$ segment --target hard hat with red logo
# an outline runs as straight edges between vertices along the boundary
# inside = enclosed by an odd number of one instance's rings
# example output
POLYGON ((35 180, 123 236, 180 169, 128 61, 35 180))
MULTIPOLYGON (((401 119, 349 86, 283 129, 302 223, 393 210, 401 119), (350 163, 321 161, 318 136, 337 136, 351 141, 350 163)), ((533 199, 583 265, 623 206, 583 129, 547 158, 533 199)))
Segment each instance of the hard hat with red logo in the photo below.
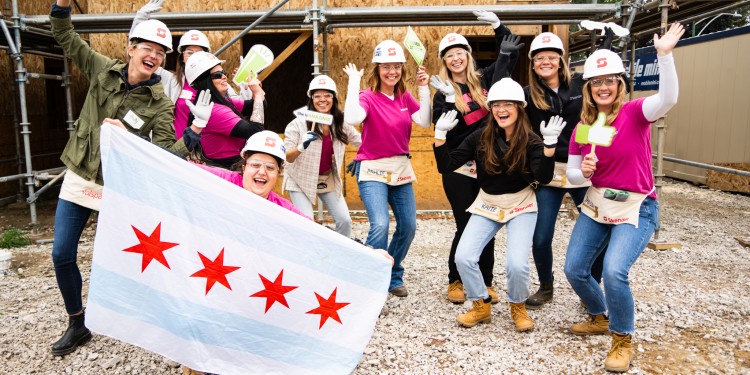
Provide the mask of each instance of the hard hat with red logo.
POLYGON ((583 78, 587 79, 598 76, 613 74, 621 74, 625 72, 623 62, 619 55, 607 49, 598 49, 585 60, 583 78))
POLYGON ((169 29, 163 22, 153 19, 140 22, 129 36, 129 40, 139 39, 159 44, 164 47, 166 53, 172 53, 172 36, 169 29))
POLYGON ((522 103, 522 107, 526 107, 525 95, 522 86, 512 79, 506 77, 492 85, 488 93, 487 98, 487 102, 501 101, 513 101, 522 103))
POLYGON ((327 75, 318 75, 313 78, 309 85, 309 88, 307 93, 308 97, 312 97, 312 93, 316 90, 320 90, 321 89, 331 91, 335 94, 337 94, 337 90, 335 82, 327 75))
POLYGON ((404 52, 402 47, 396 42, 392 40, 384 40, 376 46, 376 47, 373 53, 372 63, 403 63, 406 61, 404 52))
POLYGON ((535 53, 546 50, 553 50, 558 52, 562 56, 565 52, 562 40, 555 34, 550 32, 543 32, 534 38, 530 46, 529 57, 532 58, 535 53))
POLYGON ((220 60, 213 54, 202 51, 198 51, 189 57, 186 63, 185 72, 185 77, 190 85, 202 74, 215 66, 224 62, 226 60, 220 60))
POLYGON ((469 44, 468 40, 463 36, 457 33, 450 33, 443 37, 439 44, 438 53, 438 58, 442 59, 442 58, 446 51, 454 47, 460 47, 466 49, 470 54, 472 51, 471 47, 469 44))
POLYGON ((286 151, 283 140, 274 131, 264 130, 253 135, 248 139, 240 154, 245 158, 254 153, 261 152, 275 157, 280 164, 280 168, 282 163, 286 161, 285 155, 286 151))
POLYGON ((179 43, 178 48, 179 53, 183 51, 185 47, 193 45, 198 46, 204 48, 207 52, 211 52, 210 42, 205 34, 200 31, 196 30, 190 30, 181 36, 179 43))

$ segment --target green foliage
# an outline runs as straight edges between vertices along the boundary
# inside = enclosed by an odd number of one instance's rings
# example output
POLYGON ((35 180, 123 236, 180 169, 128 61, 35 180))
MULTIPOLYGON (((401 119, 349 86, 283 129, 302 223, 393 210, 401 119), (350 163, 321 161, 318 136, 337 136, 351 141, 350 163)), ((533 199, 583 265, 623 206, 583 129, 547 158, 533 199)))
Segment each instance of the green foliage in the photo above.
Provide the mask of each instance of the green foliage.
POLYGON ((10 229, 2 233, 0 237, 0 248, 4 248, 6 249, 26 246, 31 244, 31 240, 27 237, 25 232, 15 229, 10 229))

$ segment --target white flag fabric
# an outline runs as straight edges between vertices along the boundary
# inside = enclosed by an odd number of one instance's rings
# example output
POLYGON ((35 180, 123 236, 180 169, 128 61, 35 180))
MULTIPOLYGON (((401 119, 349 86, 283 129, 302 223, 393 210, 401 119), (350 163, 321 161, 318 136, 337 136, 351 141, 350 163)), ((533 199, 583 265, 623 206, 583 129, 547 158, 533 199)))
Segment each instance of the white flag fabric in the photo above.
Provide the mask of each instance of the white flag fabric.
POLYGON ((106 125, 101 128, 101 149, 105 186, 95 241, 87 309, 87 325, 92 331, 136 345, 198 370, 225 375, 262 373, 297 374, 348 374, 355 369, 372 334, 376 320, 386 299, 390 276, 390 263, 370 249, 196 167, 121 129, 106 125))

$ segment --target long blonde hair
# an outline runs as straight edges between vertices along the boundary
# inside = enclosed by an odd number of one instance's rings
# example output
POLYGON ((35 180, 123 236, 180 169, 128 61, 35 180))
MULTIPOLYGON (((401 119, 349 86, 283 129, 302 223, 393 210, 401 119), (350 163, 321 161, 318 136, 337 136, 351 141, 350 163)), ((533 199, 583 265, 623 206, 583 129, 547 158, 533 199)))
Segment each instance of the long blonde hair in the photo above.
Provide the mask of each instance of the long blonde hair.
MULTIPOLYGON (((481 84, 481 77, 476 69, 476 63, 472 55, 467 50, 466 54, 468 61, 466 71, 467 81, 466 83, 472 98, 475 103, 486 110, 489 110, 487 103, 487 99, 481 84)), ((440 78, 444 82, 449 80, 453 87, 456 93, 455 104, 456 107, 463 115, 470 111, 468 105, 464 100, 460 88, 452 79, 452 74, 448 68, 443 57, 439 73, 440 78)))
POLYGON ((517 170, 522 173, 527 173, 527 151, 528 145, 540 142, 539 137, 534 134, 532 130, 530 121, 524 109, 519 103, 515 103, 518 114, 514 130, 507 142, 509 148, 503 157, 502 161, 507 166, 507 170, 504 170, 500 161, 499 155, 496 154, 494 146, 501 135, 502 130, 492 114, 488 117, 487 124, 482 131, 478 148, 478 150, 484 154, 484 160, 481 161, 484 165, 485 170, 490 174, 510 173, 517 170))
MULTIPOLYGON (((372 68, 367 75, 367 85, 371 91, 376 92, 380 92, 381 81, 379 73, 379 69, 380 63, 375 63, 372 68)), ((407 76, 406 64, 402 62, 401 76, 395 87, 394 96, 405 93, 406 91, 406 86, 404 82, 407 76)))
MULTIPOLYGON (((529 91, 531 100, 534 106, 539 109, 545 111, 549 110, 550 106, 546 99, 546 96, 543 88, 539 82, 541 79, 534 70, 533 56, 530 60, 529 71, 529 91)), ((571 74, 565 58, 561 55, 559 61, 560 65, 558 69, 558 76, 560 84, 568 86, 571 81, 571 74)))
MULTIPOLYGON (((599 111, 591 93, 591 88, 590 84, 591 80, 587 80, 584 84, 583 89, 583 106, 581 116, 581 122, 584 124, 590 125, 595 122, 599 111)), ((617 95, 612 105, 612 109, 611 113, 607 115, 606 122, 607 125, 611 125, 614 121, 625 102, 626 91, 625 90, 625 83, 621 76, 618 76, 618 88, 617 95)))

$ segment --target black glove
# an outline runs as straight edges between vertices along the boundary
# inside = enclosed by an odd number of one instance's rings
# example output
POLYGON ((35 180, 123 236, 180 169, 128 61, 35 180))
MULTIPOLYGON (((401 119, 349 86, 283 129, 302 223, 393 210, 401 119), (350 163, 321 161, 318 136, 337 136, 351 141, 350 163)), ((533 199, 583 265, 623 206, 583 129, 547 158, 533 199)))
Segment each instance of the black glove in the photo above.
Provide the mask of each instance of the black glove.
POLYGON ((612 50, 612 45, 614 37, 615 34, 611 28, 605 26, 604 28, 605 36, 602 42, 598 48, 596 49, 607 49, 612 50))
POLYGON ((520 43, 521 38, 520 36, 516 36, 512 35, 507 35, 503 36, 500 48, 501 53, 509 54, 513 52, 517 52, 526 45, 524 43, 520 43))
POLYGON ((355 176, 356 161, 352 161, 346 165, 345 170, 346 168, 346 173, 350 174, 351 176, 355 176))

